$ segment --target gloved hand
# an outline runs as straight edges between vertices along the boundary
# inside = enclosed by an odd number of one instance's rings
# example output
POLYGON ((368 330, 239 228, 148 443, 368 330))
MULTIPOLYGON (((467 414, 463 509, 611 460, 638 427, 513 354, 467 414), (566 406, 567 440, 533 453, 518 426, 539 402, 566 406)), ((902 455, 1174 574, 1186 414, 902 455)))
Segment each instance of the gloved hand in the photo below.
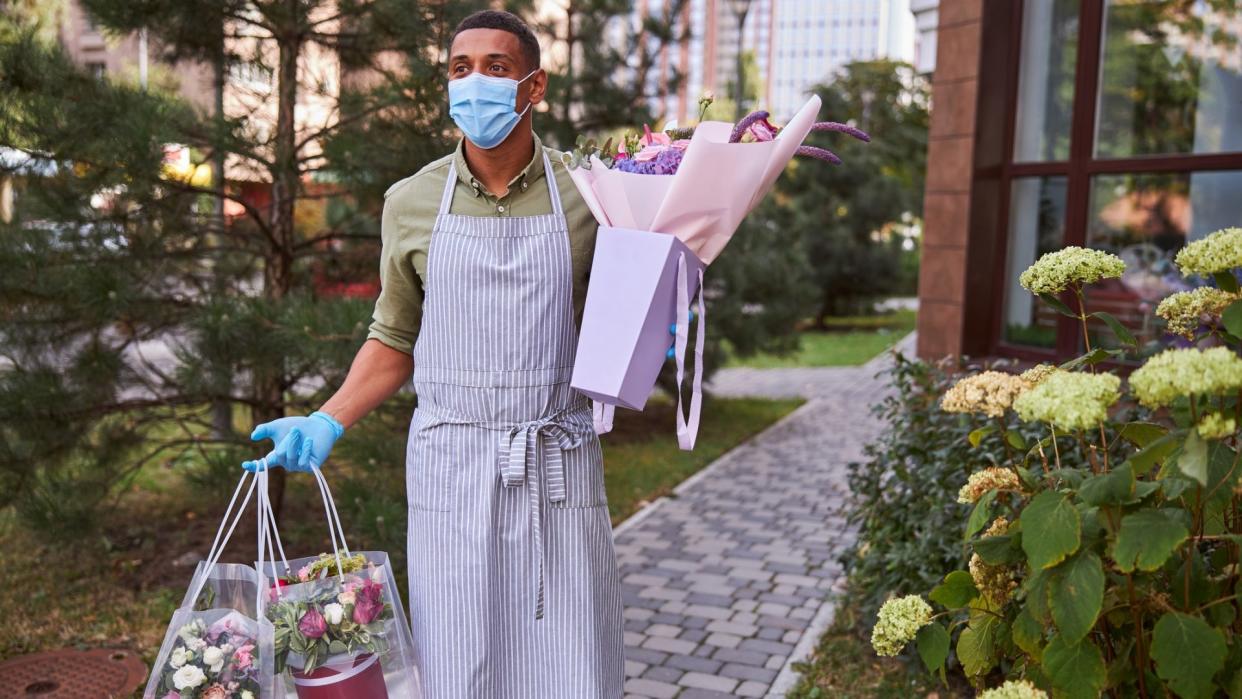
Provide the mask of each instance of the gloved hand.
MULTIPOLYGON (((669 359, 675 359, 676 354, 675 338, 677 331, 677 323, 671 323, 669 329, 669 334, 675 337, 673 341, 666 353, 666 357, 669 359)), ((694 310, 690 310, 688 316, 690 322, 694 321, 696 314, 694 310)))
MULTIPOLYGON (((276 446, 267 456, 268 466, 282 466, 288 470, 309 472, 314 467, 320 467, 326 460, 334 444, 346 429, 335 419, 323 412, 317 411, 308 416, 280 418, 257 426, 252 433, 251 440, 272 439, 276 446)), ((242 468, 253 473, 259 466, 259 460, 243 462, 242 468)))

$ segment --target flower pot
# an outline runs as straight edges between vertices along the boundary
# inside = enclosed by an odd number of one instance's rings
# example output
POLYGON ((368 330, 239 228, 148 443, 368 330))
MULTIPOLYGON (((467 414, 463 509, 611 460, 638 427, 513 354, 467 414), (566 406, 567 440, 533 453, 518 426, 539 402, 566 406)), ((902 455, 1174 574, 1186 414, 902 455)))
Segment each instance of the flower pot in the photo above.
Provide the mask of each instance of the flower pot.
POLYGON ((388 699, 388 694, 384 673, 379 661, 379 657, 371 652, 352 657, 346 656, 328 661, 325 665, 305 673, 296 668, 290 667, 290 671, 299 699, 388 699))

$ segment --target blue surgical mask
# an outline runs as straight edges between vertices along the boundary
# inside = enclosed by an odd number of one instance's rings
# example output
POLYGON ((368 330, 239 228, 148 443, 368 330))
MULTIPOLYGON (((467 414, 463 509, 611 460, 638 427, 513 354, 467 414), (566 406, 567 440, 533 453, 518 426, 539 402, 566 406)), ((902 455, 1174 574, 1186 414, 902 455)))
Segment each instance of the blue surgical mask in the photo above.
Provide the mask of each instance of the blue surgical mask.
POLYGON ((474 73, 448 82, 449 114, 466 137, 479 148, 490 149, 504 141, 529 108, 530 104, 520 113, 515 112, 518 85, 536 71, 532 71, 520 80, 474 73))

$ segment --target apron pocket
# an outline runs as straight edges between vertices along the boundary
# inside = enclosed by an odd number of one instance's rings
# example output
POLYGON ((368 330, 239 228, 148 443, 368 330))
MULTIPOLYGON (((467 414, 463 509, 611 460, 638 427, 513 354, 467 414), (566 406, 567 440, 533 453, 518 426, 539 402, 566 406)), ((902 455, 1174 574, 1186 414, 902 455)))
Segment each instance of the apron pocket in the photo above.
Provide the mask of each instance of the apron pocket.
POLYGON ((463 457, 459 438, 454 440, 454 426, 440 425, 430 429, 418 426, 417 413, 409 435, 406 460, 406 477, 407 497, 410 508, 417 510, 452 511, 454 502, 455 482, 460 469, 459 460, 463 457))
POLYGON ((607 502, 602 463, 602 453, 598 437, 593 433, 583 439, 583 443, 578 447, 563 451, 566 487, 566 499, 562 501, 552 501, 547 504, 553 508, 589 508, 606 506, 607 502))

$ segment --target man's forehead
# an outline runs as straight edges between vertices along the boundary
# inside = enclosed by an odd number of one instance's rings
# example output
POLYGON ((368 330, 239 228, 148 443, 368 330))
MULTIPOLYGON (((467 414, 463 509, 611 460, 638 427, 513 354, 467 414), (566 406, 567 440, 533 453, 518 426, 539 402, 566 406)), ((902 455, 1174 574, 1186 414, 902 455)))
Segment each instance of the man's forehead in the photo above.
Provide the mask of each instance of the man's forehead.
POLYGON ((500 54, 516 59, 520 56, 520 43, 517 36, 507 31, 488 28, 472 28, 460 32, 454 39, 450 48, 450 57, 455 58, 459 56, 479 57, 500 54))

